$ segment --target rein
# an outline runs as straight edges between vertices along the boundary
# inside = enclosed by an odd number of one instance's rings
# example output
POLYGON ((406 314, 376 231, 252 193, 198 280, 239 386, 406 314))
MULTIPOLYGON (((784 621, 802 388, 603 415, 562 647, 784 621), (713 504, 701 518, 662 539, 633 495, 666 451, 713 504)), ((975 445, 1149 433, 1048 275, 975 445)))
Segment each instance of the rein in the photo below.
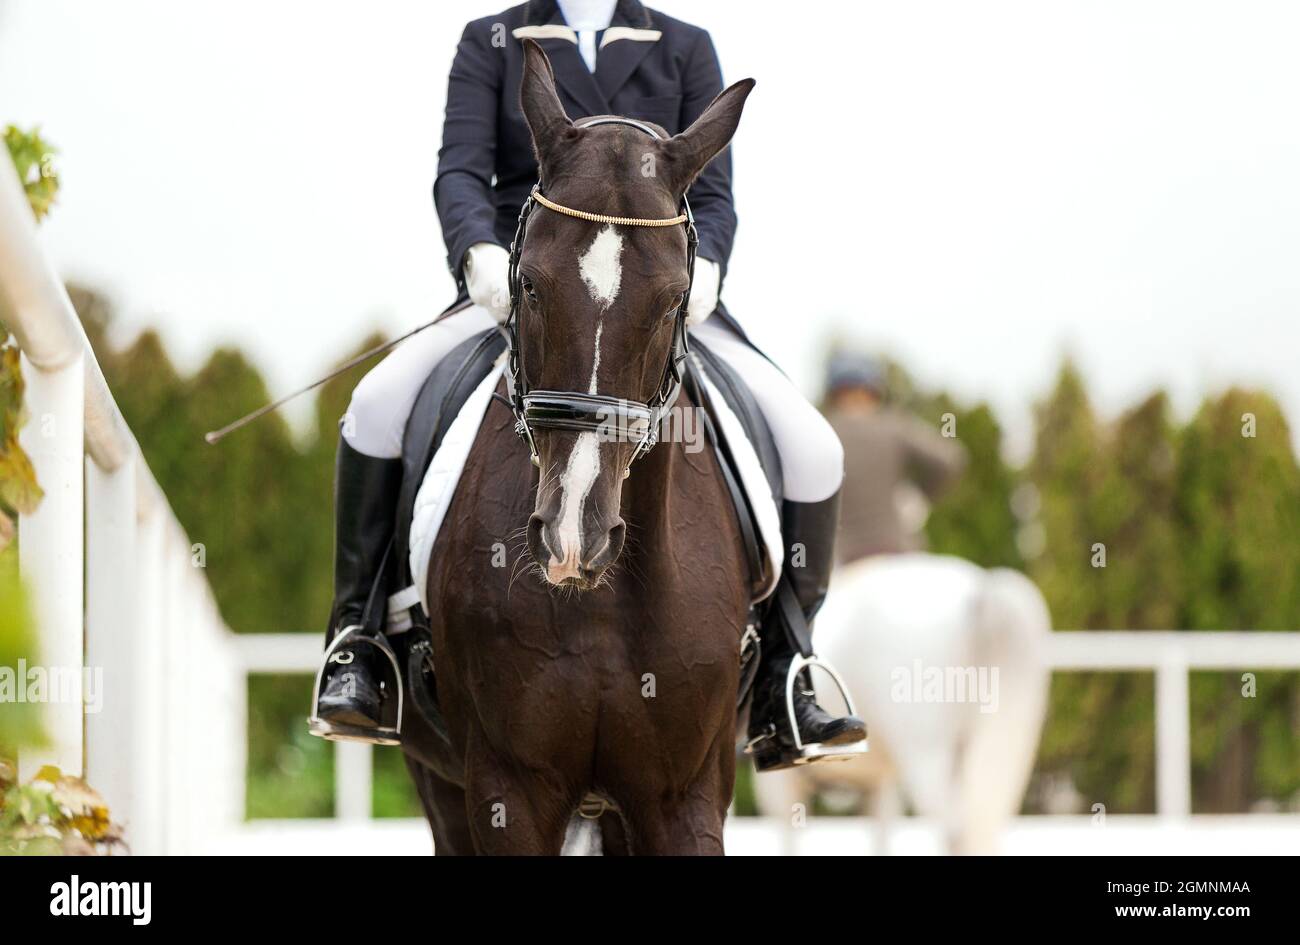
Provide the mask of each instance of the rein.
MULTIPOLYGON (((688 201, 682 196, 682 213, 670 218, 653 219, 622 217, 588 212, 559 205, 542 194, 539 183, 534 186, 520 211, 516 233, 510 247, 509 270, 510 312, 503 327, 509 346, 506 380, 510 408, 515 418, 515 432, 527 444, 533 464, 541 466, 534 435, 535 430, 553 429, 600 433, 610 440, 637 444, 622 476, 628 477, 632 464, 657 444, 661 422, 675 401, 682 386, 682 365, 688 354, 686 316, 694 274, 698 236, 688 201), (647 403, 620 398, 575 391, 529 389, 523 365, 519 311, 522 293, 519 266, 530 217, 537 207, 590 222, 619 226, 662 227, 686 225, 688 286, 674 316, 673 343, 657 392, 647 403)), ((662 141, 662 136, 649 126, 630 119, 611 117, 593 120, 580 126, 585 128, 603 124, 626 124, 662 141)))

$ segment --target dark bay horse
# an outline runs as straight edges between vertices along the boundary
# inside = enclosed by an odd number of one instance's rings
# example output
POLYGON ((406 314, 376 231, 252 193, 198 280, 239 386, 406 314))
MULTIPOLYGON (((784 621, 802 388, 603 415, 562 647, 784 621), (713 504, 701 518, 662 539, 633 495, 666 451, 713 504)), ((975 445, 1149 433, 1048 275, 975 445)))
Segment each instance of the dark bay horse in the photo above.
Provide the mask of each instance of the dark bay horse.
MULTIPOLYGON (((406 729, 406 752, 440 853, 560 853, 580 806, 595 804, 604 852, 642 854, 723 853, 723 821, 733 788, 736 696, 750 585, 739 526, 714 453, 667 440, 640 455, 636 440, 541 425, 531 432, 537 463, 519 439, 512 411, 495 400, 486 415, 433 552, 427 586, 439 701, 450 739, 441 743, 416 720, 406 729)), ((727 88, 688 130, 674 137, 622 122, 570 122, 556 94, 552 70, 540 47, 528 40, 521 98, 537 154, 547 209, 534 208, 518 258, 516 334, 522 381, 533 388, 652 404, 673 356, 679 309, 689 287, 687 227, 675 225, 688 185, 734 135, 752 80, 727 88), (560 212, 565 209, 644 222, 622 225, 560 212)), ((676 407, 693 406, 683 390, 676 407)))

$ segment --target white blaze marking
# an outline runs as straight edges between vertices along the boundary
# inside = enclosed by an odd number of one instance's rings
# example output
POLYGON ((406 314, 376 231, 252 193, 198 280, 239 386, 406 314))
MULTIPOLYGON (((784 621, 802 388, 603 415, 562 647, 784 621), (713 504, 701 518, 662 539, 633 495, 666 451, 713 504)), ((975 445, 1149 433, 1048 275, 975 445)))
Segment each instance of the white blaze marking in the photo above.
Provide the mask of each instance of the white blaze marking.
POLYGON ((594 396, 597 392, 597 378, 601 357, 601 351, 600 347, 603 328, 603 318, 598 324, 595 336, 594 345, 593 368, 590 380, 588 393, 594 396))
POLYGON ((597 433, 585 432, 578 435, 561 479, 561 510, 557 530, 560 546, 559 553, 562 557, 557 560, 553 556, 548 569, 553 580, 577 576, 580 563, 582 513, 585 502, 599 471, 599 442, 597 433))
POLYGON ((604 308, 608 308, 618 295, 621 283, 621 267, 620 258, 624 240, 611 224, 600 231, 586 251, 579 259, 579 272, 593 299, 604 308))
MULTIPOLYGON (((567 577, 577 577, 580 564, 583 508, 599 472, 599 433, 578 434, 560 481, 561 507, 557 531, 560 558, 552 557, 548 569, 548 577, 557 582, 567 577)), ((579 272, 592 297, 605 310, 616 300, 621 284, 621 257, 623 238, 611 224, 600 231, 587 249, 578 259, 579 272)), ((597 393, 603 321, 598 321, 594 342, 593 365, 588 392, 593 395, 597 393)))

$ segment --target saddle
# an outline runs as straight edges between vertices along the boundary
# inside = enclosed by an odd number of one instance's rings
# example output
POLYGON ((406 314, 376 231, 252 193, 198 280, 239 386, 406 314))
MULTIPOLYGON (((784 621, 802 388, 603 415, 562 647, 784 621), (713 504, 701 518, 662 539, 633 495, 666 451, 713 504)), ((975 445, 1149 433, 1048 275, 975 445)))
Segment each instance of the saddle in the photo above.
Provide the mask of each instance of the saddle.
MULTIPOLYGON (((386 600, 385 613, 369 615, 366 623, 382 627, 404 662, 408 695, 441 737, 447 732, 436 701, 436 683, 430 659, 430 629, 422 601, 424 568, 412 568, 412 547, 428 546, 434 540, 442 513, 430 517, 419 505, 430 469, 458 418, 475 392, 482 399, 508 345, 504 334, 492 328, 457 345, 433 370, 418 394, 403 435, 403 473, 393 545, 371 600, 374 605, 386 600)), ((742 674, 736 705, 744 704, 760 657, 758 633, 766 607, 773 606, 783 555, 779 535, 782 477, 780 457, 767 424, 752 394, 731 367, 693 338, 683 384, 700 410, 698 415, 707 444, 717 456, 744 541, 752 606, 742 644, 742 674)), ((442 501, 449 506, 458 465, 442 501)), ((479 418, 469 417, 472 434, 477 432, 479 418)), ((468 445, 460 441, 454 448, 468 450, 468 445)))

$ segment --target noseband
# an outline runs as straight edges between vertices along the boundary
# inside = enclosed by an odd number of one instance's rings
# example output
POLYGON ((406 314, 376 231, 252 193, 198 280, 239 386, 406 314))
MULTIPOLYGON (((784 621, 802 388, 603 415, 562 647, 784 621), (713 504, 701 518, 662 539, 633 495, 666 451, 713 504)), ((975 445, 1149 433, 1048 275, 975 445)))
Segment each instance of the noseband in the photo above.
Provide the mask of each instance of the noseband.
MULTIPOLYGON (((601 433, 605 439, 637 445, 623 472, 626 478, 632 463, 657 444, 661 422, 677 398, 682 382, 682 367, 688 352, 686 316, 693 278, 698 237, 687 199, 683 196, 681 213, 673 218, 645 219, 612 216, 578 210, 555 203, 541 193, 539 184, 534 186, 520 211, 516 233, 510 248, 509 269, 510 313, 503 327, 509 344, 509 357, 506 375, 509 402, 516 421, 515 430, 528 446, 533 464, 541 465, 533 432, 546 429, 601 433), (583 220, 617 226, 666 227, 678 225, 686 226, 688 287, 674 316, 673 344, 656 393, 648 402, 630 401, 620 398, 575 391, 529 389, 524 370, 520 334, 521 279, 519 265, 530 216, 538 207, 583 220)), ((603 124, 626 124, 661 141, 663 137, 648 125, 625 118, 611 117, 592 120, 580 126, 585 128, 603 124)))

